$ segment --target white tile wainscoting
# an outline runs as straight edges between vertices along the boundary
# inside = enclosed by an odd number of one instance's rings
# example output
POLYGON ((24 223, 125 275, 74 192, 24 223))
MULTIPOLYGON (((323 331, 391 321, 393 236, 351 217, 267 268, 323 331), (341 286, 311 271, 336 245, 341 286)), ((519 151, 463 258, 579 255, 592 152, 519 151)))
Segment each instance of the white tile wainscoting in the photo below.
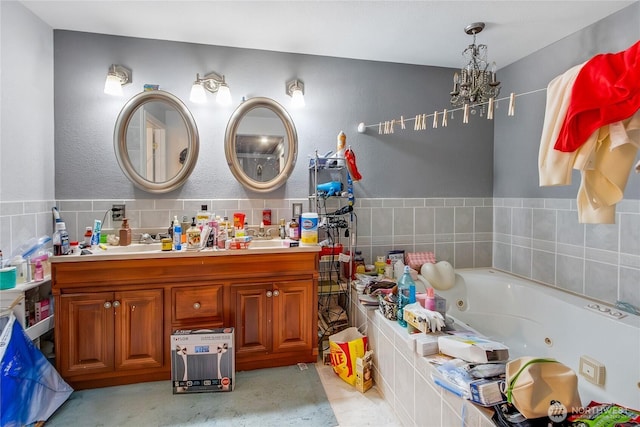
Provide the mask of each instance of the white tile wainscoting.
POLYGON ((352 324, 368 337, 370 349, 374 350, 374 378, 377 390, 392 408, 404 426, 445 427, 460 425, 471 427, 490 427, 494 425, 491 419, 492 411, 471 403, 467 400, 458 397, 434 384, 430 374, 434 368, 426 358, 418 355, 413 348, 415 344, 407 331, 396 322, 385 319, 375 307, 365 307, 359 303, 355 290, 352 292, 352 324))

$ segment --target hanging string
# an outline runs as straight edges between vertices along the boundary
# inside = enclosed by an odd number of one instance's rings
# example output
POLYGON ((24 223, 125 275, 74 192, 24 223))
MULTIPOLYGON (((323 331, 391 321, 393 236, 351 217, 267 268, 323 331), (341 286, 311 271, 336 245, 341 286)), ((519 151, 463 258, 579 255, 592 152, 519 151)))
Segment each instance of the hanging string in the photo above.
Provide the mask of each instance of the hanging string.
MULTIPOLYGON (((433 121, 432 128, 438 128, 438 115, 443 113, 442 127, 447 127, 449 122, 445 119, 448 112, 453 119, 453 113, 457 111, 463 111, 466 116, 466 122, 463 116, 463 123, 468 123, 468 115, 469 105, 466 104, 462 106, 451 110, 444 109, 440 112, 436 110, 431 114, 418 114, 412 118, 405 118, 401 115, 399 119, 394 119, 367 125, 363 123, 359 124, 358 131, 363 134, 367 128, 378 128, 378 134, 387 134, 394 133, 394 128, 395 122, 400 122, 401 129, 406 129, 405 122, 410 121, 414 121, 414 130, 427 130, 427 119, 433 116, 433 121), (467 112, 464 112, 466 108, 467 112)), ((512 92, 509 96, 497 99, 491 98, 486 102, 474 105, 473 107, 482 107, 487 106, 487 119, 491 121, 494 117, 494 111, 497 107, 499 101, 509 100, 509 107, 507 113, 508 116, 515 116, 515 98, 529 95, 547 90, 547 88, 542 88, 517 94, 512 92)))

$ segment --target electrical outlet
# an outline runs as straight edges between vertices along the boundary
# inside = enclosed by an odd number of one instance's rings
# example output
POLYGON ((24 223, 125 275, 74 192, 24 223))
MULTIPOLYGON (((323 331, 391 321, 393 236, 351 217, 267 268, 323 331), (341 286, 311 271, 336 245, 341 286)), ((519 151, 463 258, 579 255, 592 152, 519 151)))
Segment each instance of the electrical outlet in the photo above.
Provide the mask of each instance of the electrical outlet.
POLYGON ((579 374, 585 378, 588 381, 598 385, 604 385, 605 379, 605 366, 600 362, 587 356, 581 356, 579 363, 579 374))
POLYGON ((113 220, 111 221, 122 221, 125 217, 125 205, 123 204, 114 204, 111 209, 112 215, 111 219, 113 220))

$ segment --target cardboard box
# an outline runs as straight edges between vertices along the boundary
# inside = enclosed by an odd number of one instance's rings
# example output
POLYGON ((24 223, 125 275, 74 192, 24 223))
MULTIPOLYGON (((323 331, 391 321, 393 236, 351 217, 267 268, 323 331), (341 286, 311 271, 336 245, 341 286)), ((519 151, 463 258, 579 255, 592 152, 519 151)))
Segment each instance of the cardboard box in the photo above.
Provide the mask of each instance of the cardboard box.
POLYGON ((232 391, 235 386, 235 367, 234 328, 221 328, 219 329, 187 330, 176 330, 171 336, 172 386, 174 394, 205 392, 232 391))
POLYGON ((35 323, 39 322, 49 317, 51 313, 50 312, 50 303, 49 299, 45 299, 35 303, 35 323))
POLYGON ((446 335, 438 338, 438 346, 441 353, 470 362, 482 363, 507 361, 509 357, 508 347, 501 343, 473 335, 446 335))
POLYGON ((363 393, 365 392, 373 386, 373 368, 372 363, 373 351, 370 350, 365 353, 363 357, 356 358, 356 381, 355 385, 357 390, 363 393))

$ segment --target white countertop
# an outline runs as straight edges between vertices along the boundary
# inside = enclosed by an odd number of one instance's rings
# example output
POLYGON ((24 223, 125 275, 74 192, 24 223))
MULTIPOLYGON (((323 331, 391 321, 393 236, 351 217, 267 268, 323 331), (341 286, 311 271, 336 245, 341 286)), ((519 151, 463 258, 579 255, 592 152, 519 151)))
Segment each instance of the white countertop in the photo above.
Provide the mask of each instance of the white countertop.
POLYGON ((288 247, 282 246, 285 242, 274 240, 272 241, 257 241, 260 242, 270 242, 263 245, 252 245, 247 249, 234 249, 230 250, 206 248, 202 250, 189 250, 183 249, 180 251, 162 251, 160 248, 160 243, 142 244, 132 244, 128 246, 116 246, 104 245, 105 249, 95 247, 91 249, 92 254, 86 255, 75 254, 60 256, 54 256, 49 259, 54 263, 63 262, 77 262, 94 261, 140 259, 214 256, 237 256, 259 254, 294 253, 319 252, 321 247, 317 245, 309 246, 288 247))

